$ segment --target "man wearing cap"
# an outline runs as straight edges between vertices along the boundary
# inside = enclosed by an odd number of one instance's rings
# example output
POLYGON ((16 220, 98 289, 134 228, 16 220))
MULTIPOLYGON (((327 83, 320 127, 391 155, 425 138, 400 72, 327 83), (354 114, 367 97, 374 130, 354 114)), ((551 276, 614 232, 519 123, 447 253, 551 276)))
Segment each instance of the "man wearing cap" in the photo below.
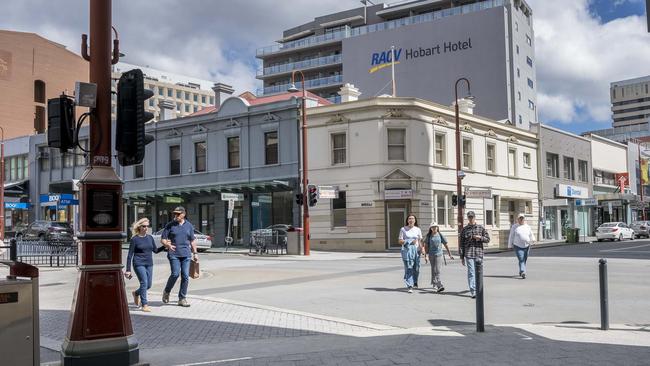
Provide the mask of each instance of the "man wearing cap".
POLYGON ((526 264, 530 247, 530 245, 534 243, 535 238, 531 228, 525 221, 525 216, 523 213, 518 215, 517 222, 511 226, 508 244, 508 248, 513 248, 514 246, 516 257, 517 255, 519 266, 519 274, 523 280, 526 278, 526 264))
POLYGON ((163 303, 168 303, 170 293, 180 275, 181 281, 178 304, 179 306, 188 307, 190 306, 186 299, 189 280, 189 272, 190 262, 193 258, 197 260, 197 250, 195 242, 194 229, 193 225, 185 219, 186 215, 186 211, 183 207, 179 206, 173 210, 174 219, 165 226, 161 236, 161 242, 166 248, 168 252, 167 256, 170 263, 171 272, 164 290, 162 299, 163 303))
POLYGON ((461 230, 461 242, 459 248, 459 255, 463 266, 467 265, 468 283, 471 297, 475 298, 476 294, 475 281, 475 264, 478 262, 482 262, 484 254, 483 243, 489 243, 490 239, 489 233, 483 226, 476 223, 475 218, 475 214, 472 210, 467 212, 468 224, 461 230))

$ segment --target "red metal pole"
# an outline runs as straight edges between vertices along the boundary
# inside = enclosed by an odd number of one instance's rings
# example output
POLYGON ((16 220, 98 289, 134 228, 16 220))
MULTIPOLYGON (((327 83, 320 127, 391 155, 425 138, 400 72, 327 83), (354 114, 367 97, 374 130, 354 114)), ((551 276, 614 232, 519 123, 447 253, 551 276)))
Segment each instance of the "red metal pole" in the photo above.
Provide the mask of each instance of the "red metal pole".
POLYGON ((641 141, 637 141, 638 153, 639 169, 640 195, 642 211, 642 220, 646 221, 645 205, 643 200, 644 196, 643 177, 641 176, 643 172, 642 167, 642 162, 640 145, 641 141))
POLYGON ((302 173, 303 197, 303 224, 304 246, 304 255, 310 255, 310 233, 309 198, 308 183, 309 185, 308 174, 307 140, 306 97, 306 80, 304 75, 301 70, 297 70, 292 73, 292 83, 295 83, 295 74, 297 73, 301 74, 302 86, 301 121, 302 135, 302 167, 303 175, 302 173))
POLYGON ((4 129, 0 126, 0 130, 2 133, 2 140, 0 146, 0 181, 1 185, 0 192, 0 217, 2 221, 0 225, 0 242, 4 242, 5 234, 5 217, 4 219, 5 211, 4 194, 5 192, 4 188, 5 178, 5 171, 4 148, 4 129))
POLYGON ((464 80, 467 84, 469 93, 470 89, 470 84, 468 79, 464 78, 459 78, 455 84, 455 112, 456 132, 455 136, 456 140, 456 176, 458 211, 457 219, 458 221, 458 245, 460 251, 461 238, 461 234, 463 227, 463 210, 464 208, 461 203, 462 191, 461 162, 461 142, 459 113, 458 98, 458 83, 464 80))

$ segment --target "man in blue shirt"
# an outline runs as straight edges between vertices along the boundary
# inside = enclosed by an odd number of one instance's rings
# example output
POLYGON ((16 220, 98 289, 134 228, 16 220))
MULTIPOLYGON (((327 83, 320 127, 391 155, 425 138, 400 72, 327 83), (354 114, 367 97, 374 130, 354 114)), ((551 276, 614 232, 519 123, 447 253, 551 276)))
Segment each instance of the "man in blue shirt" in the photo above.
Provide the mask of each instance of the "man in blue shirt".
POLYGON ((165 226, 161 236, 161 243, 164 245, 168 252, 167 256, 170 263, 171 272, 164 290, 162 299, 163 303, 168 303, 170 293, 180 274, 181 280, 178 305, 185 307, 191 306, 186 299, 189 280, 189 273, 190 261, 193 259, 198 260, 193 225, 185 219, 186 215, 186 211, 183 207, 179 206, 173 210, 174 219, 165 226))

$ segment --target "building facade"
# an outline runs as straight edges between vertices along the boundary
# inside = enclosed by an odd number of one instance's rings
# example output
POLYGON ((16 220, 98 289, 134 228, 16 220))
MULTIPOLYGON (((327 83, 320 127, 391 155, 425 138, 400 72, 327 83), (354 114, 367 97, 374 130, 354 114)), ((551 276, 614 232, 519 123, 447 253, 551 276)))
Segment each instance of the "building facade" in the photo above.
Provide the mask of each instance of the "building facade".
POLYGON ((0 96, 0 125, 4 130, 4 139, 45 132, 47 125, 47 99, 56 98, 62 94, 73 95, 76 81, 87 82, 89 76, 88 71, 88 63, 79 56, 68 50, 64 46, 51 41, 33 33, 28 33, 0 30, 0 96))
POLYGON ((579 227, 581 235, 590 235, 594 228, 592 220, 596 207, 593 198, 592 157, 591 140, 542 124, 536 124, 536 128, 540 142, 539 156, 540 194, 540 229, 542 233, 540 240, 563 240, 566 236, 566 229, 579 227))
MULTIPOLYGON (((174 107, 171 114, 173 118, 177 118, 187 116, 207 107, 215 104, 215 92, 212 90, 213 82, 154 69, 149 67, 144 67, 121 62, 113 66, 112 75, 112 89, 116 91, 118 81, 122 73, 133 69, 141 69, 144 75, 145 89, 150 89, 153 93, 153 97, 149 98, 145 103, 145 110, 155 115, 153 121, 161 120, 161 114, 160 103, 164 101, 171 103, 174 107)), ((115 94, 112 95, 111 109, 112 119, 116 118, 117 99, 115 94)))
MULTIPOLYGON (((426 231, 430 222, 436 221, 453 246, 457 246, 457 210, 452 204, 452 196, 456 191, 454 110, 448 107, 414 98, 392 98, 378 97, 316 108, 309 111, 308 138, 309 180, 320 187, 321 197, 310 211, 311 245, 313 249, 376 251, 399 248, 398 234, 410 212, 418 216, 418 225, 426 231)), ((506 247, 510 227, 518 213, 524 213, 534 223, 538 218, 537 139, 535 134, 467 113, 461 114, 463 183, 467 197, 467 210, 475 210, 478 222, 485 225, 493 237, 489 247, 506 247)))
POLYGON ((642 130, 647 130, 650 122, 650 92, 649 88, 650 82, 650 75, 632 79, 614 82, 610 83, 610 95, 612 107, 612 116, 613 120, 612 127, 638 126, 642 130))
POLYGON ((334 102, 340 101, 337 92, 344 83, 352 83, 365 92, 362 98, 391 93, 391 68, 394 56, 396 96, 416 97, 449 105, 454 99, 454 82, 462 76, 472 81, 472 93, 480 102, 477 108, 477 113, 495 120, 507 120, 517 127, 527 129, 530 123, 537 121, 536 101, 536 71, 532 10, 523 0, 451 1, 428 1, 420 0, 389 5, 381 3, 317 17, 312 21, 284 31, 278 44, 258 49, 257 56, 263 63, 257 77, 263 81, 264 86, 257 94, 271 94, 281 92, 288 89, 292 70, 304 71, 307 89, 334 102))

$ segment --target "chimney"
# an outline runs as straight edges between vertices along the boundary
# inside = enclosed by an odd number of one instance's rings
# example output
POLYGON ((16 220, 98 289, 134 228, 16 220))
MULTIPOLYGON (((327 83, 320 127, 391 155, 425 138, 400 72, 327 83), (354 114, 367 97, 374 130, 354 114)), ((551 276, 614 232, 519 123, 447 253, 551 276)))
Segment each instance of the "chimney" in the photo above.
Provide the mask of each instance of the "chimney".
MULTIPOLYGON (((463 98, 458 100, 459 111, 463 113, 472 114, 473 114, 473 109, 474 109, 476 105, 473 101, 473 100, 465 98, 463 98)), ((453 102, 452 107, 456 106, 453 102)))
MULTIPOLYGON (((233 94, 234 93, 234 89, 229 85, 222 83, 215 83, 213 87, 212 88, 215 94, 215 107, 218 109, 223 101, 222 98, 222 94, 229 95, 233 94)), ((228 96, 224 96, 224 101, 227 97, 228 96)))
POLYGON ((175 103, 167 100, 160 100, 159 103, 159 111, 160 109, 158 121, 173 119, 176 117, 175 112, 175 107, 176 107, 175 103))
POLYGON ((341 97, 341 101, 342 103, 346 102, 357 101, 359 96, 362 94, 357 87, 356 89, 353 84, 346 83, 340 90, 338 93, 341 97))

